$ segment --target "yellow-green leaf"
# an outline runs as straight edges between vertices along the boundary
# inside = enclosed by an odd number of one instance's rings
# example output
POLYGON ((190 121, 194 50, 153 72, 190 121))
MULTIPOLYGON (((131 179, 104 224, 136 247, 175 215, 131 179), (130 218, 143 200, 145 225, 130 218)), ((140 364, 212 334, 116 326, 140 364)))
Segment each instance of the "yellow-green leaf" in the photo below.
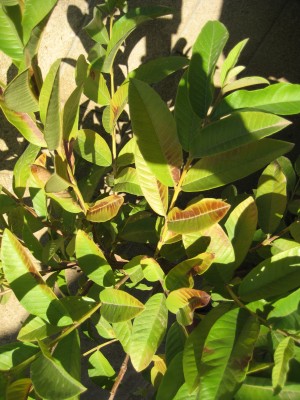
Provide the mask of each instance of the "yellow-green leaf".
POLYGON ((117 195, 110 195, 103 199, 99 200, 90 207, 89 208, 86 215, 87 220, 94 222, 105 222, 115 217, 117 214, 124 201, 124 197, 117 195))

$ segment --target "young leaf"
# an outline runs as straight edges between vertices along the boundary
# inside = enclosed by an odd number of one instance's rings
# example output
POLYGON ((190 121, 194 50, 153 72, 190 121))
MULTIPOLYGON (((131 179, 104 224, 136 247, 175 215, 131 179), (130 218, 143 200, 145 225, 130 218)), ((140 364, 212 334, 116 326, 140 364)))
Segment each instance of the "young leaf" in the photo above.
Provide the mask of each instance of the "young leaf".
POLYGON ((168 208, 168 187, 166 186, 156 179, 144 158, 143 157, 138 147, 139 146, 135 146, 134 155, 135 153, 135 162, 138 179, 140 187, 145 198, 151 207, 156 213, 160 215, 165 216, 168 208))
POLYGON ((41 148, 30 143, 23 153, 19 158, 15 165, 14 169, 13 182, 14 191, 20 198, 24 195, 27 185, 27 181, 31 173, 30 166, 35 160, 41 148))
POLYGON ((251 76, 249 77, 245 77, 237 80, 230 83, 226 84, 222 91, 223 95, 231 91, 241 89, 245 87, 257 85, 269 85, 269 81, 264 78, 257 76, 251 76))
POLYGON ((83 231, 79 230, 77 233, 76 239, 75 250, 79 265, 83 272, 93 281, 99 285, 106 287, 114 285, 114 276, 113 272, 104 255, 100 249, 92 239, 83 231))
POLYGON ((182 188, 184 192, 191 192, 207 190, 228 184, 249 175, 258 170, 281 155, 291 150, 294 147, 292 143, 271 139, 262 139, 262 140, 242 146, 236 149, 232 150, 213 156, 205 157, 196 163, 188 172, 184 180, 182 188))
POLYGON ((229 36, 227 30, 223 24, 218 21, 208 21, 202 29, 193 47, 188 75, 189 89, 189 98, 194 111, 200 118, 205 118, 213 99, 213 84, 212 82, 216 64, 229 36))
POLYGON ((181 352, 175 356, 168 367, 166 372, 162 379, 161 383, 157 391, 156 400, 173 400, 178 390, 184 382, 183 370, 182 365, 182 357, 183 353, 181 352))
POLYGON ((285 384, 287 378, 287 374, 289 370, 289 362, 294 355, 294 340, 290 337, 285 337, 278 345, 275 351, 274 356, 274 366, 272 372, 272 384, 275 396, 281 391, 285 384))
POLYGON ((168 226, 169 230, 179 233, 187 233, 194 232, 206 229, 220 221, 224 217, 228 211, 230 207, 230 205, 220 200, 206 198, 208 199, 203 199, 189 206, 183 210, 175 207, 169 212, 168 217, 168 226))
POLYGON ((88 221, 97 222, 104 222, 108 221, 116 216, 118 212, 124 201, 124 197, 117 195, 111 195, 97 201, 88 209, 86 217, 88 221))
POLYGON ((116 375, 115 371, 108 360, 106 358, 100 351, 96 351, 90 356, 89 361, 88 374, 91 380, 98 386, 102 388, 110 389, 112 386, 114 378, 116 375))
POLYGON ((178 140, 175 121, 171 113, 166 105, 155 91, 142 81, 135 80, 131 80, 129 87, 129 104, 133 130, 137 140, 137 144, 144 159, 150 169, 157 179, 167 186, 173 186, 179 181, 179 168, 182 163, 182 151, 178 140))
POLYGON ((258 217, 259 225, 264 232, 271 234, 275 232, 280 223, 286 208, 287 202, 287 179, 283 172, 279 163, 276 160, 269 164, 263 172, 258 182, 258 187, 256 193, 256 202, 258 210, 258 217))
POLYGON ((201 125, 202 121, 193 110, 193 109, 190 103, 188 89, 188 71, 186 71, 182 77, 180 81, 178 86, 175 104, 175 117, 177 129, 179 140, 182 146, 185 151, 190 152, 192 149, 191 143, 194 138, 199 135, 201 129, 201 125))
POLYGON ((120 322, 129 320, 134 318, 144 310, 144 305, 138 300, 129 294, 123 291, 114 289, 104 289, 100 294, 100 299, 102 303, 101 310, 101 315, 109 322, 120 322))
POLYGON ((244 301, 255 301, 261 299, 267 299, 271 297, 282 295, 293 289, 297 288, 300 276, 300 246, 290 249, 263 261, 249 272, 243 280, 239 288, 239 294, 244 301))
POLYGON ((40 346, 42 351, 38 358, 31 364, 30 373, 33 385, 36 392, 39 396, 51 400, 58 400, 56 399, 66 400, 81 393, 87 389, 84 386, 70 375, 63 367, 59 361, 52 356, 44 344, 40 341, 40 346))
POLYGON ((143 370, 149 365, 163 338, 167 329, 168 313, 165 296, 161 293, 157 293, 148 300, 145 305, 145 309, 142 314, 138 315, 134 320, 129 352, 131 360, 135 370, 139 372, 143 370))
POLYGON ((96 132, 89 129, 82 129, 77 132, 77 140, 75 141, 74 150, 83 158, 87 161, 91 163, 95 164, 99 166, 110 166, 112 162, 112 157, 111 152, 105 140, 98 134, 96 132))
POLYGON ((0 6, 0 49, 11 58, 16 63, 20 62, 23 58, 23 44, 18 32, 13 22, 9 17, 5 11, 4 7, 0 6))
POLYGON ((233 69, 235 66, 243 49, 247 43, 249 39, 245 39, 241 41, 236 45, 234 47, 229 53, 224 62, 221 69, 220 80, 222 88, 226 82, 227 84, 227 79, 229 71, 233 69))
POLYGON ((55 325, 62 326, 68 325, 72 323, 67 311, 60 302, 52 290, 47 285, 42 278, 35 262, 23 246, 19 242, 15 236, 6 228, 3 235, 1 251, 1 256, 3 263, 3 270, 8 281, 17 298, 27 311, 34 315, 38 316, 55 325))
POLYGON ((34 112, 39 110, 38 102, 34 96, 30 88, 29 81, 29 71, 30 70, 26 69, 14 78, 9 84, 4 91, 4 101, 7 107, 13 111, 21 113, 27 113, 34 112))
POLYGON ((249 143, 254 142, 263 138, 271 135, 283 129, 290 124, 290 122, 278 116, 266 113, 258 112, 236 112, 234 114, 208 125, 200 131, 198 135, 194 136, 191 145, 191 154, 193 158, 196 158, 213 155, 234 149, 249 143))
POLYGON ((127 167, 122 170, 117 176, 114 180, 114 191, 117 193, 123 192, 132 194, 138 196, 144 195, 140 187, 136 169, 131 167, 127 167))
POLYGON ((213 118, 218 118, 229 113, 233 110, 244 109, 249 108, 263 111, 281 115, 289 115, 298 114, 300 111, 300 102, 299 98, 300 92, 300 85, 285 83, 279 83, 277 84, 271 85, 265 88, 251 91, 243 90, 237 91, 227 96, 218 106, 213 114, 213 118))
POLYGON ((164 358, 164 355, 160 356, 158 355, 154 355, 152 360, 153 362, 153 367, 152 367, 150 372, 151 378, 151 383, 153 387, 157 390, 161 383, 163 377, 166 372, 166 366, 164 358))
POLYGON ((70 192, 66 191, 61 191, 63 192, 51 193, 47 193, 47 196, 54 200, 56 202, 66 211, 70 213, 75 213, 75 214, 83 212, 85 212, 77 202, 74 197, 70 192))

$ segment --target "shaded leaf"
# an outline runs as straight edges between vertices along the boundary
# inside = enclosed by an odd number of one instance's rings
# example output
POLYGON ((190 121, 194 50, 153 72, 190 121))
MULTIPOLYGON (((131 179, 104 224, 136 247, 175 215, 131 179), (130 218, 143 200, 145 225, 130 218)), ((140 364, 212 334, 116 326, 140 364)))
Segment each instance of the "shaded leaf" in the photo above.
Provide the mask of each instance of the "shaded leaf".
POLYGON ((169 329, 167 334, 165 348, 166 358, 166 362, 168 366, 174 357, 175 356, 182 351, 183 351, 185 342, 187 337, 185 330, 181 325, 176 322, 174 322, 169 329))
POLYGON ((83 28, 90 37, 95 41, 101 44, 107 44, 109 40, 109 38, 107 30, 102 20, 102 15, 100 10, 96 7, 95 7, 93 11, 93 19, 83 28))
POLYGON ((289 362, 294 355, 294 340, 290 337, 285 337, 278 345, 275 351, 274 356, 274 366, 272 372, 272 384, 275 396, 281 391, 285 384, 287 378, 287 374, 289 370, 289 362))
POLYGON ((20 197, 24 195, 27 185, 27 181, 31 173, 31 168, 30 170, 31 165, 35 160, 41 148, 30 143, 25 150, 21 155, 16 163, 14 168, 13 181, 14 192, 20 197))
POLYGON ((226 82, 227 84, 228 78, 227 80, 229 72, 235 67, 235 66, 243 49, 247 43, 249 39, 244 39, 234 46, 235 47, 231 50, 223 63, 221 70, 220 77, 221 86, 223 87, 226 82))
POLYGON ((111 152, 105 140, 98 134, 96 132, 89 129, 82 129, 77 132, 77 140, 75 141, 74 150, 83 158, 91 163, 95 164, 99 166, 110 166, 112 162, 112 157, 111 152))
POLYGON ((117 193, 124 192, 132 194, 137 196, 141 196, 143 194, 139 184, 139 182, 136 169, 131 167, 127 167, 122 170, 117 176, 114 180, 114 191, 117 193))
POLYGON ((232 82, 225 85, 222 91, 224 95, 225 94, 231 91, 237 90, 245 87, 257 85, 269 85, 269 81, 267 79, 257 76, 251 76, 249 77, 245 77, 232 82))
POLYGON ((286 384, 282 391, 281 391, 279 395, 274 395, 271 380, 267 378, 257 377, 247 377, 246 381, 243 384, 235 396, 235 400, 255 400, 259 398, 261 400, 298 400, 300 393, 300 385, 296 384, 286 384))
POLYGON ((111 195, 95 202, 88 210, 86 216, 87 220, 94 222, 104 222, 114 218, 117 214, 124 201, 124 197, 117 195, 111 195))
POLYGON ((17 339, 21 341, 30 342, 35 341, 42 340, 59 332, 61 328, 49 324, 39 317, 29 317, 22 326, 21 330, 19 332, 17 339))
POLYGON ((176 354, 169 365, 165 374, 162 379, 161 383, 157 391, 156 400, 173 400, 178 390, 182 385, 184 383, 184 379, 182 365, 182 357, 183 353, 181 352, 176 354))
POLYGON ((26 400, 28 397, 29 392, 31 388, 32 384, 31 380, 28 378, 23 378, 17 380, 10 384, 9 385, 6 390, 6 395, 5 399, 8 400, 26 400))
POLYGON ((20 62, 23 57, 23 43, 13 22, 9 17, 2 6, 0 6, 0 49, 11 58, 16 62, 20 62))
POLYGON ((0 370, 1 372, 5 371, 9 371, 11 369, 15 366, 19 364, 38 353, 39 349, 36 345, 26 343, 15 342, 17 343, 11 343, 0 346, 0 370))
POLYGON ((76 87, 67 100, 64 106, 63 111, 63 136, 64 140, 70 141, 72 138, 77 137, 78 131, 79 108, 81 96, 82 95, 83 87, 82 85, 76 87))
POLYGON ((100 351, 96 351, 89 357, 89 361, 88 374, 91 380, 98 386, 102 388, 111 389, 114 379, 116 375, 115 371, 108 360, 106 358, 100 351))

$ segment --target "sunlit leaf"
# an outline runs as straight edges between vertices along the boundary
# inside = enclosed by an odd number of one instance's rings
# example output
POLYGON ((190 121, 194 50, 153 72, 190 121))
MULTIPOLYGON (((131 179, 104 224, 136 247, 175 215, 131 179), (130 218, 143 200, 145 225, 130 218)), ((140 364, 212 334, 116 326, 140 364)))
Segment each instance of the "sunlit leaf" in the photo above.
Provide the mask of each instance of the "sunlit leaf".
POLYGON ((28 146, 19 158, 15 165, 14 170, 13 183, 14 191, 20 198, 24 195, 27 185, 27 181, 31 173, 31 168, 30 170, 31 165, 35 160, 41 148, 30 143, 28 146))
POLYGON ((182 210, 176 207, 171 210, 168 215, 168 226, 169 230, 179 233, 187 233, 199 231, 208 228, 221 220, 225 216, 229 209, 230 205, 220 200, 214 199, 203 199, 193 204, 182 210))
POLYGON ((10 57, 16 62, 20 62, 23 57, 23 46, 22 41, 19 35, 15 26, 12 21, 7 14, 2 6, 0 6, 0 49, 6 54, 10 57))
POLYGON ((274 366, 272 372, 272 384, 275 396, 281 391, 285 384, 287 378, 287 374, 289 370, 289 362, 294 354, 294 340, 290 337, 285 337, 278 345, 275 351, 274 356, 274 366))
POLYGON ((136 169, 131 167, 127 167, 122 170, 117 176, 114 180, 114 191, 117 193, 123 192, 132 194, 137 196, 141 196, 143 194, 141 189, 140 186, 138 178, 136 169))
POLYGON ((134 321, 129 351, 131 361, 137 372, 144 370, 149 365, 163 338, 167 329, 168 313, 165 296, 161 293, 157 293, 150 298, 146 303, 143 313, 137 316, 134 321))
POLYGON ((37 354, 39 350, 37 346, 29 343, 25 343, 15 342, 16 343, 11 343, 0 346, 0 370, 1 372, 5 371, 9 371, 11 369, 15 366, 23 362, 29 358, 37 354))
POLYGON ((61 328, 49 324, 39 317, 30 317, 26 320, 18 334, 18 340, 26 342, 29 342, 41 340, 58 333, 61 329, 61 328))
POLYGON ((88 209, 86 217, 88 221, 97 222, 104 222, 109 220, 116 216, 118 212, 124 201, 124 197, 117 195, 111 195, 97 201, 88 209))
POLYGON ((15 381, 8 386, 6 390, 6 395, 5 399, 8 400, 26 400, 28 397, 28 395, 32 385, 31 379, 27 378, 23 378, 15 381))
POLYGON ((157 261, 153 258, 149 257, 143 257, 140 262, 142 267, 144 276, 147 281, 151 282, 163 281, 165 275, 164 272, 157 261))
POLYGON ((132 322, 129 320, 122 322, 113 323, 113 328, 117 339, 118 339, 126 353, 129 353, 129 349, 130 345, 132 330, 132 322))
POLYGON ((98 386, 102 388, 110 389, 112 386, 114 378, 116 374, 115 371, 107 359, 100 351, 96 351, 89 357, 89 361, 88 374, 91 380, 98 386))
POLYGON ((101 309, 101 313, 108 322, 120 322, 132 319, 142 312, 144 310, 144 306, 141 302, 131 295, 123 291, 114 289, 104 289, 100 294, 100 299, 102 303, 101 309))
POLYGON ((294 148, 292 143, 271 139, 262 139, 262 140, 242 146, 236 149, 225 152, 218 155, 205 157, 196 163, 188 172, 184 180, 182 189, 186 192, 190 192, 207 190, 228 184, 237 180, 245 177, 260 169, 273 160, 294 148))
POLYGON ((228 38, 228 31, 222 23, 218 21, 208 21, 202 29, 193 46, 192 55, 188 74, 189 90, 189 96, 191 104, 195 113, 201 118, 205 117, 213 99, 213 82, 212 82, 216 64, 228 38))
POLYGON ((63 136, 64 140, 70 141, 72 138, 77 137, 78 130, 79 108, 80 101, 83 89, 82 85, 76 87, 67 100, 64 106, 63 111, 63 136))
POLYGON ((300 393, 300 385, 291 383, 286 384, 282 391, 281 391, 279 395, 274 396, 271 380, 267 378, 259 377, 247 377, 247 378, 235 396, 235 400, 282 400, 298 400, 300 393))
POLYGON ((82 129, 77 132, 77 139, 75 143, 74 150, 83 158, 91 163, 95 164, 99 166, 110 166, 112 162, 112 157, 111 152, 105 140, 98 134, 96 132, 89 129, 82 129))
POLYGON ((110 104, 110 94, 104 76, 98 71, 90 68, 87 76, 84 82, 84 93, 89 99, 102 106, 110 104))
POLYGON ((105 287, 114 285, 114 275, 112 270, 104 255, 101 250, 91 238, 84 231, 80 230, 77 233, 76 239, 75 250, 79 265, 83 272, 93 281, 99 285, 105 287))
POLYGON ((232 82, 225 85, 222 91, 224 95, 225 94, 231 91, 237 90, 246 87, 257 85, 268 85, 269 81, 264 78, 257 76, 251 76, 249 77, 245 77, 232 82))
POLYGON ((234 46, 235 47, 231 50, 223 63, 221 70, 220 77, 221 86, 225 86, 223 85, 229 80, 227 79, 229 73, 235 66, 243 49, 247 43, 249 39, 244 39, 234 46))
POLYGON ((107 44, 109 40, 109 38, 107 30, 102 20, 102 15, 100 11, 96 6, 93 11, 93 18, 84 28, 84 29, 89 36, 95 41, 101 44, 107 44))

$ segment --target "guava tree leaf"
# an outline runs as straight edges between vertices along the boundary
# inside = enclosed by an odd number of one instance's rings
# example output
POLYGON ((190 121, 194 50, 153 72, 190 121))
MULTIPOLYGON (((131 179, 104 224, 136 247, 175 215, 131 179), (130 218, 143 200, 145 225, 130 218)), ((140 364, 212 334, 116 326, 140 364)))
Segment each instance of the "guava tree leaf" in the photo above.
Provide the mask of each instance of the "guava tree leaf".
POLYGON ((104 289, 100 294, 100 299, 102 303, 101 310, 101 315, 109 322, 120 322, 129 320, 135 317, 139 314, 144 310, 144 306, 141 302, 131 295, 123 291, 109 288, 110 289, 104 289))
POLYGON ((39 24, 53 8, 57 2, 57 0, 43 0, 42 2, 38 0, 26 0, 25 5, 24 12, 22 20, 23 30, 23 41, 25 45, 26 45, 30 37, 32 29, 39 24))
POLYGON ((124 193, 129 193, 134 195, 139 196, 143 195, 139 182, 136 169, 131 167, 129 167, 122 169, 122 170, 117 176, 114 180, 114 191, 117 193, 126 192, 124 193))
POLYGON ((143 370, 149 365, 165 334, 167 328, 168 314, 168 310, 166 306, 166 302, 165 295, 161 293, 158 293, 154 295, 146 302, 144 311, 134 319, 132 334, 129 350, 130 358, 135 370, 139 372, 143 370))
POLYGON ((250 111, 252 112, 237 112, 227 117, 208 125, 199 132, 193 139, 191 143, 191 154, 193 158, 198 158, 213 155, 234 149, 249 143, 254 142, 279 131, 283 129, 290 124, 290 122, 276 115, 260 112, 250 111))
POLYGON ((105 287, 114 285, 114 275, 112 269, 101 250, 92 239, 88 234, 81 230, 78 230, 76 238, 75 250, 79 265, 83 272, 93 281, 99 285, 105 287))
POLYGON ((174 356, 169 365, 166 372, 163 377, 160 385, 157 392, 156 400, 173 400, 178 390, 184 382, 183 370, 182 365, 182 359, 183 353, 181 352, 174 356))
POLYGON ((132 332, 132 322, 129 320, 123 322, 113 323, 113 327, 115 334, 116 338, 118 339, 126 353, 129 353, 130 344, 132 332))
POLYGON ((115 217, 117 214, 124 201, 124 197, 114 194, 116 195, 111 195, 97 201, 88 209, 86 217, 88 221, 97 222, 105 222, 115 217))
POLYGON ((300 321, 299 314, 298 310, 300 301, 300 289, 297 289, 292 293, 276 301, 272 305, 273 309, 268 316, 268 320, 272 325, 276 329, 292 329, 296 331, 300 330, 300 321), (290 318, 292 319, 292 323, 290 325, 290 318))
POLYGON ((26 69, 15 77, 4 90, 4 101, 7 107, 12 110, 16 112, 23 113, 28 113, 38 111, 39 109, 38 101, 33 94, 30 88, 29 81, 29 71, 30 70, 26 69))
POLYGON ((227 81, 228 74, 230 70, 232 70, 235 66, 243 49, 247 43, 249 39, 244 39, 235 45, 233 49, 231 50, 223 63, 221 70, 220 77, 221 86, 223 87, 224 85, 227 81))
POLYGON ((23 44, 21 39, 15 26, 12 21, 7 14, 2 6, 0 6, 0 49, 11 58, 15 62, 20 62, 23 58, 23 44))
POLYGON ((21 330, 19 332, 17 339, 21 341, 28 342, 32 342, 45 339, 45 338, 53 335, 58 333, 62 328, 55 326, 49 324, 39 317, 35 317, 31 316, 25 322, 22 326, 21 330))
POLYGON ((161 381, 163 377, 166 372, 166 366, 164 358, 164 355, 154 355, 152 361, 153 361, 153 365, 150 372, 151 382, 152 386, 157 390, 160 385, 161 381))
POLYGON ((244 109, 249 108, 263 111, 281 115, 289 115, 298 114, 300 111, 300 85, 285 83, 278 83, 262 89, 248 91, 246 90, 240 90, 233 93, 224 98, 217 107, 213 115, 213 119, 230 113, 233 110, 244 109))
POLYGON ((256 194, 256 202, 258 210, 258 219, 259 225, 264 232, 271 234, 275 232, 281 221, 287 205, 287 179, 283 172, 279 163, 275 160, 266 167, 259 179, 256 194))
POLYGON ((0 101, 0 105, 3 112, 6 118, 24 137, 28 142, 34 145, 42 147, 47 147, 46 140, 45 142, 44 136, 40 129, 37 127, 33 114, 32 116, 26 113, 18 113, 8 109, 2 101, 0 101))
POLYGON ((117 164, 118 167, 127 166, 134 163, 134 151, 135 147, 136 147, 134 138, 131 138, 122 148, 119 153, 116 160, 117 164))
POLYGON ((248 311, 241 309, 234 309, 221 316, 214 324, 211 328, 206 338, 200 359, 199 366, 199 397, 209 400, 213 400, 219 398, 232 398, 234 394, 245 379, 248 367, 259 332, 259 324, 256 318, 251 315, 248 311))
POLYGON ((87 67, 86 75, 83 80, 84 84, 84 93, 89 99, 102 106, 110 104, 110 94, 104 76, 100 72, 95 69, 91 68, 91 66, 88 70, 89 63, 86 63, 87 67))
POLYGON ((113 26, 111 37, 108 43, 105 60, 101 69, 104 72, 109 73, 114 61, 114 59, 119 49, 123 42, 136 27, 142 23, 155 18, 166 15, 171 14, 171 9, 166 7, 156 6, 151 7, 144 7, 131 9, 128 13, 121 17, 113 26))
POLYGON ((176 394, 173 400, 197 400, 198 389, 197 389, 191 393, 186 383, 184 383, 179 389, 176 394))
POLYGON ((0 346, 0 372, 8 371, 22 362, 38 353, 40 349, 35 345, 29 343, 25 343, 15 342, 16 343, 11 343, 0 346))
POLYGON ((188 152, 192 150, 191 142, 200 132, 202 120, 198 116, 194 111, 190 103, 188 89, 188 71, 186 71, 182 77, 179 83, 176 96, 175 107, 175 117, 177 129, 179 140, 184 150, 188 152))
POLYGON ((184 192, 191 192, 207 190, 228 184, 237 180, 245 177, 260 169, 273 160, 294 148, 292 143, 271 139, 262 139, 262 140, 248 144, 232 150, 213 156, 205 157, 196 163, 188 172, 184 180, 182 188, 184 192))
POLYGON ((286 384, 282 390, 279 395, 274 395, 272 384, 270 379, 266 378, 256 377, 247 377, 247 378, 235 396, 235 400, 254 400, 258 399, 263 400, 298 400, 300 393, 300 385, 290 383, 286 384))
POLYGON ((235 207, 230 214, 225 224, 229 239, 231 240, 234 251, 235 257, 234 261, 226 269, 227 274, 227 279, 230 279, 234 270, 240 266, 247 254, 253 239, 256 229, 258 216, 257 207, 254 199, 250 196, 235 207))
POLYGON ((71 325, 72 321, 67 311, 57 298, 53 291, 47 285, 42 278, 37 267, 36 263, 27 251, 7 228, 3 235, 1 250, 1 258, 2 258, 4 274, 16 296, 25 309, 30 313, 34 315, 39 316, 49 322, 59 326, 71 325))
POLYGON ((169 365, 174 356, 183 351, 187 335, 184 328, 179 324, 176 322, 174 322, 169 329, 166 338, 165 350, 166 358, 166 364, 169 365))
POLYGON ((144 158, 143 157, 137 145, 134 151, 136 169, 139 183, 142 193, 147 201, 151 207, 156 213, 160 215, 165 216, 168 208, 168 187, 166 186, 156 179, 144 158))
POLYGON ((71 94, 67 100, 64 106, 63 111, 63 136, 64 140, 69 141, 73 138, 77 138, 78 129, 79 109, 80 101, 83 89, 83 85, 81 85, 76 87, 71 94))
POLYGON ((274 356, 274 366, 272 372, 272 384, 275 395, 279 393, 283 388, 285 384, 287 378, 287 374, 289 370, 289 362, 294 355, 294 340, 290 337, 285 337, 278 345, 275 351, 274 356))
POLYGON ((229 36, 228 32, 224 25, 218 21, 208 21, 202 29, 194 44, 192 51, 192 57, 190 63, 188 75, 189 89, 189 96, 191 104, 195 113, 201 118, 205 117, 213 99, 213 85, 212 81, 216 64, 229 36))
POLYGON ((155 282, 163 280, 165 275, 164 272, 157 261, 153 258, 149 257, 145 257, 141 259, 140 263, 142 267, 144 276, 147 281, 151 282, 155 282))
POLYGON ((96 6, 93 11, 93 19, 83 28, 86 32, 92 39, 98 43, 103 44, 107 44, 109 40, 109 36, 106 28, 103 22, 101 12, 96 6))
POLYGON ((274 256, 263 261, 250 271, 243 280, 239 288, 239 294, 244 301, 255 301, 261 299, 268 299, 268 298, 285 294, 289 291, 298 287, 299 286, 300 272, 300 246, 284 251, 274 256))
POLYGON ((170 312, 176 314, 177 320, 181 325, 190 325, 193 321, 193 314, 195 309, 204 307, 208 304, 210 300, 210 296, 205 292, 200 290, 189 288, 181 288, 171 292, 168 296, 166 304, 170 312))
POLYGON ((162 100, 156 92, 145 83, 134 79, 130 81, 129 88, 129 106, 133 129, 139 149, 145 161, 157 179, 167 186, 173 186, 178 182, 180 174, 179 169, 182 163, 182 151, 178 139, 175 121, 167 106, 162 100))
POLYGON ((114 379, 116 375, 115 371, 107 359, 100 351, 95 351, 89 358, 88 374, 91 380, 98 386, 102 388, 111 389, 114 379))
POLYGON ((194 232, 206 229, 220 221, 224 217, 228 211, 231 206, 225 202, 221 200, 207 198, 199 201, 189 206, 183 210, 175 207, 170 211, 167 218, 169 230, 179 233, 187 233, 194 232))
POLYGON ((53 357, 42 342, 39 343, 42 351, 38 358, 31 364, 30 371, 31 379, 36 392, 40 397, 52 400, 58 400, 56 399, 66 400, 74 396, 78 395, 86 390, 84 386, 70 375, 63 367, 60 362, 53 357))
POLYGON ((214 261, 215 257, 213 253, 202 253, 195 257, 190 259, 185 260, 181 262, 171 269, 168 273, 165 278, 165 285, 168 290, 173 290, 186 287, 193 287, 194 284, 193 275, 200 275, 204 273, 211 265, 214 261))
POLYGON ((251 76, 249 77, 245 77, 232 82, 225 85, 223 89, 223 94, 225 94, 231 91, 237 90, 246 87, 257 85, 269 85, 269 81, 267 79, 257 76, 251 76))
POLYGON ((32 385, 31 379, 27 378, 21 378, 9 384, 6 390, 6 394, 5 399, 8 400, 26 400, 28 397, 28 395, 32 385))
POLYGON ((24 195, 27 185, 27 181, 31 173, 31 169, 30 168, 32 164, 35 160, 41 148, 30 143, 28 146, 19 158, 15 165, 14 169, 13 182, 14 191, 20 198, 24 195))
POLYGON ((80 156, 91 163, 95 164, 99 166, 110 166, 112 162, 112 157, 111 152, 105 140, 98 134, 94 131, 89 129, 82 129, 77 132, 77 138, 75 142, 74 149, 80 156))
POLYGON ((70 192, 66 191, 61 191, 63 192, 51 193, 47 193, 47 196, 56 202, 65 210, 71 213, 75 213, 75 214, 83 212, 85 212, 77 202, 70 192))

